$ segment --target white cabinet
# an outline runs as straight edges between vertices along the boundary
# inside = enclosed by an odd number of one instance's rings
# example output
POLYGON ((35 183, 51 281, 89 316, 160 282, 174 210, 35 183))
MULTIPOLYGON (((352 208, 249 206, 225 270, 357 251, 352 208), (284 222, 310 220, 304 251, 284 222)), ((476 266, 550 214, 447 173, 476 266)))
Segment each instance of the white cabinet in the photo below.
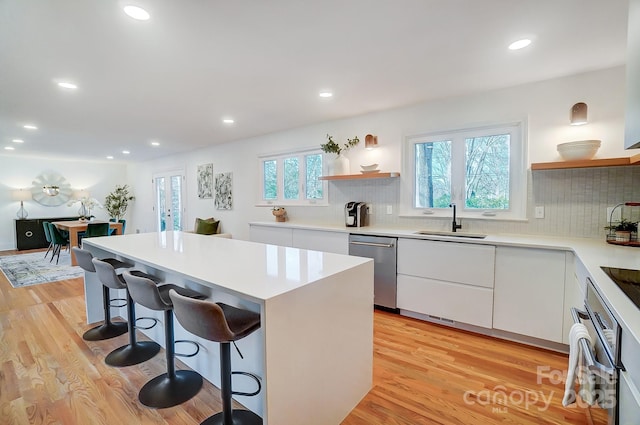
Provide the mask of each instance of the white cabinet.
POLYGON ((569 332, 574 322, 570 312, 573 307, 584 310, 584 289, 586 281, 586 270, 580 260, 576 258, 574 254, 567 252, 566 255, 565 280, 563 316, 563 327, 562 342, 569 345, 569 332))
POLYGON ((461 243, 418 240, 401 238, 398 242, 398 278, 397 291, 398 308, 443 319, 465 323, 491 329, 492 323, 495 246, 461 243))
POLYGON ((345 232, 339 232, 299 229, 293 229, 292 242, 292 246, 297 248, 348 255, 349 246, 348 243, 349 234, 345 232))
POLYGON ((283 246, 292 246, 292 229, 283 227, 265 226, 256 225, 250 224, 250 241, 283 246))
POLYGON ((560 251, 525 248, 497 247, 496 254, 494 300, 493 324, 494 328, 551 341, 562 342, 563 336, 563 316, 566 263, 566 252, 560 251))
POLYGON ((250 241, 297 248, 303 249, 342 254, 348 255, 348 233, 344 232, 304 229, 254 224, 250 224, 250 241))
POLYGON ((627 50, 626 73, 627 82, 626 86, 625 131, 625 148, 627 149, 640 147, 640 120, 637 119, 640 115, 640 0, 629 0, 629 14, 628 31, 627 50))
POLYGON ((397 269, 399 274, 403 274, 430 278, 440 280, 493 288, 494 280, 494 264, 495 246, 466 243, 432 241, 413 239, 400 239, 398 243, 398 262, 397 269))
POLYGON ((626 372, 621 372, 619 382, 619 394, 618 398, 619 412, 619 425, 637 425, 640 417, 640 392, 631 379, 628 378, 629 374, 626 372))

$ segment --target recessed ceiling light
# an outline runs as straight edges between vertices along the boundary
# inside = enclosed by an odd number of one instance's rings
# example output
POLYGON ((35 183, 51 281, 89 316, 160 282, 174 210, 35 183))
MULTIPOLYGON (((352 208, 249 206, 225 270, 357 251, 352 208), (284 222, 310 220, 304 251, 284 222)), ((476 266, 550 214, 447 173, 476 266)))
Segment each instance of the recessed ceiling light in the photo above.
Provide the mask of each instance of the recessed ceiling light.
POLYGON ((126 150, 123 150, 122 153, 123 154, 127 155, 130 154, 130 151, 126 150))
POLYGON ((323 98, 329 98, 333 96, 333 93, 329 91, 323 91, 319 93, 319 96, 323 98))
POLYGON ((528 39, 522 39, 514 42, 510 44, 508 48, 511 50, 516 50, 521 49, 530 45, 532 40, 528 39))
POLYGON ((156 146, 156 147, 160 145, 160 143, 156 141, 152 141, 151 144, 152 146, 156 146))
POLYGON ((77 89, 78 87, 76 84, 68 82, 59 82, 57 83, 59 87, 67 89, 77 89))
POLYGON ((223 123, 228 124, 233 124, 235 122, 234 119, 229 118, 225 118, 224 120, 223 118, 223 123))
POLYGON ((124 7, 124 12, 129 16, 134 19, 144 21, 148 20, 150 17, 149 13, 145 10, 137 6, 129 5, 124 7))
POLYGON ((107 158, 106 159, 112 160, 113 158, 114 160, 114 157, 110 155, 105 157, 107 158))
POLYGON ((15 143, 23 143, 25 142, 21 139, 13 139, 12 142, 15 143))
POLYGON ((5 148, 3 149, 8 150, 15 150, 15 148, 11 146, 5 146, 5 148))
POLYGON ((30 124, 26 124, 22 127, 29 130, 37 130, 38 128, 37 126, 30 124))

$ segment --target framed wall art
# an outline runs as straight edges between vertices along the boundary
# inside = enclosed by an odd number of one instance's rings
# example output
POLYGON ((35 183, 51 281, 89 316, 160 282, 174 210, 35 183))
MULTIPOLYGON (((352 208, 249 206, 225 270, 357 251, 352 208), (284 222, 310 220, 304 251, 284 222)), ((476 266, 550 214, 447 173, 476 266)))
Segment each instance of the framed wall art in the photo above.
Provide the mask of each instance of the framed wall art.
POLYGON ((226 173, 222 173, 216 174, 215 179, 215 205, 216 209, 221 210, 228 210, 232 209, 233 200, 232 191, 232 175, 231 171, 226 173))
POLYGON ((213 197, 213 164, 204 164, 198 166, 197 173, 197 186, 198 198, 204 199, 213 197))

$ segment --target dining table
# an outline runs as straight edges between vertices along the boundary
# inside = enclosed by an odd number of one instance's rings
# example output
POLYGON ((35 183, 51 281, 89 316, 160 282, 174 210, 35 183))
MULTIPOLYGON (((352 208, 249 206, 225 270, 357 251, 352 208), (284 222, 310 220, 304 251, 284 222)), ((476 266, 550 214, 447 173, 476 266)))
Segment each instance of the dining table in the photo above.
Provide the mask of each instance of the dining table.
MULTIPOLYGON (((60 230, 69 231, 69 240, 70 248, 79 246, 78 235, 81 232, 86 231, 89 223, 107 223, 104 221, 93 220, 93 221, 76 220, 74 221, 61 221, 51 222, 60 230)), ((113 222, 109 221, 110 229, 115 229, 114 234, 119 235, 123 234, 123 224, 120 222, 113 222)), ((78 265, 75 255, 71 249, 71 265, 75 266, 78 265)))

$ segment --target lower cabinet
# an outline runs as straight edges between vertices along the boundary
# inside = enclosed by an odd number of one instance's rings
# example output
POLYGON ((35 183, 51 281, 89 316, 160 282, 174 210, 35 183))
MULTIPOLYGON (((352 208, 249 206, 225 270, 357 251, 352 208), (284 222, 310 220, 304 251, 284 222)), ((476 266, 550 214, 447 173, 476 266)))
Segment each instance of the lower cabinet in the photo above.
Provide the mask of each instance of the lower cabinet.
POLYGON ((397 285, 397 300, 398 308, 447 320, 455 321, 491 329, 492 323, 495 247, 490 245, 435 241, 402 238, 398 240, 397 285))
POLYGON ((302 229, 259 225, 250 224, 250 240, 256 242, 298 248, 302 249, 341 254, 348 255, 348 233, 331 231, 302 229))
POLYGON ((292 228, 284 228, 269 226, 250 225, 250 241, 283 246, 292 246, 292 228))
POLYGON ((619 389, 618 404, 619 412, 618 421, 619 425, 637 425, 640 417, 640 391, 635 386, 633 382, 629 377, 628 372, 621 372, 619 380, 619 389))
POLYGON ((446 319, 488 328, 492 326, 493 289, 480 286, 475 286, 404 275, 398 275, 397 281, 398 289, 397 298, 398 308, 432 316, 442 319, 446 319))
POLYGON ((568 253, 564 251, 524 248, 500 247, 496 247, 493 328, 556 342, 563 342, 563 330, 566 260, 568 253))

